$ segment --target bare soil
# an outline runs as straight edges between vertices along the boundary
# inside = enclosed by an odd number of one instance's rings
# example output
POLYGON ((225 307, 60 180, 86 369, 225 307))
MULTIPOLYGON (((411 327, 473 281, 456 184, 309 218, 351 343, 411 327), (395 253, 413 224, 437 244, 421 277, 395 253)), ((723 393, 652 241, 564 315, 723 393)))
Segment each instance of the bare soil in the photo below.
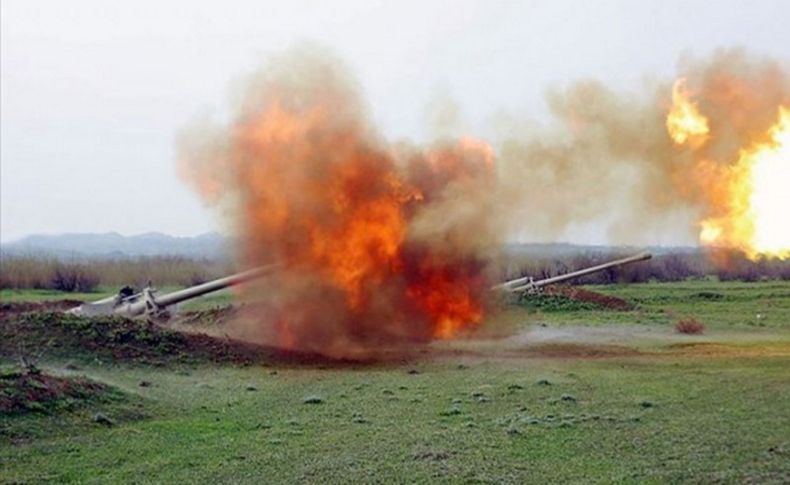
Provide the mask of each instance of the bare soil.
POLYGON ((594 304, 596 306, 605 309, 619 311, 628 311, 634 309, 634 305, 623 299, 613 296, 607 295, 577 287, 561 285, 555 285, 547 288, 545 292, 550 295, 563 296, 572 300, 594 304))

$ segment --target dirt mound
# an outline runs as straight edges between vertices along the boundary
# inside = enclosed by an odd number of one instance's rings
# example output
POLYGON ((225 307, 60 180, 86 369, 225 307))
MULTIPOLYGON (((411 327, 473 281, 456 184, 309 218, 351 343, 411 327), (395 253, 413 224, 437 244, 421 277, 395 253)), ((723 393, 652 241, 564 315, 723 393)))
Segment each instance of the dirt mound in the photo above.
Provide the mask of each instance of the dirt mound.
POLYGON ((174 319, 173 324, 177 325, 205 327, 220 325, 225 323, 238 313, 238 308, 232 304, 203 310, 178 313, 174 319))
POLYGON ((585 303, 589 303, 599 308, 618 311, 628 311, 634 308, 632 304, 623 299, 576 287, 570 286, 551 286, 546 289, 545 293, 549 295, 565 297, 572 300, 585 303))
POLYGON ((66 299, 47 301, 35 302, 0 302, 0 312, 5 313, 20 313, 38 311, 65 311, 76 307, 84 303, 80 300, 66 299))
POLYGON ((120 392, 107 386, 84 377, 59 377, 50 375, 37 371, 11 370, 0 371, 0 414, 10 415, 23 414, 29 412, 50 412, 61 410, 70 409, 91 400, 106 400, 121 396, 120 392))
POLYGON ((258 360, 267 353, 260 347, 229 339, 175 331, 144 320, 132 320, 116 316, 107 316, 87 318, 61 313, 26 313, 0 316, 0 355, 15 358, 21 350, 46 356, 101 358, 110 360, 157 364, 169 362, 226 362, 244 364, 258 360))

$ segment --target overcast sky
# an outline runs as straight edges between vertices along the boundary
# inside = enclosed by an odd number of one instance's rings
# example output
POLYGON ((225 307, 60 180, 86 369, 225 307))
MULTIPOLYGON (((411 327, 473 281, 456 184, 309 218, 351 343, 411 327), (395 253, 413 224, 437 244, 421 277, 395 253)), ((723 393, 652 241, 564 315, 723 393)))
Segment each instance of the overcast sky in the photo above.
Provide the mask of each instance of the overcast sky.
POLYGON ((216 219, 175 175, 174 134, 198 114, 226 109, 230 84, 259 65, 272 53, 307 40, 325 45, 346 61, 358 78, 379 129, 392 140, 428 138, 427 106, 447 95, 459 106, 467 129, 487 137, 494 114, 505 111, 541 118, 546 111, 542 96, 548 86, 595 77, 626 89, 636 89, 647 76, 673 76, 680 55, 704 56, 717 47, 743 46, 758 54, 790 60, 790 2, 784 1, 451 1, 142 1, 61 1, 3 0, 1 38, 0 239, 8 241, 33 233, 118 231, 126 235, 156 230, 177 235, 192 235, 218 228, 216 219))

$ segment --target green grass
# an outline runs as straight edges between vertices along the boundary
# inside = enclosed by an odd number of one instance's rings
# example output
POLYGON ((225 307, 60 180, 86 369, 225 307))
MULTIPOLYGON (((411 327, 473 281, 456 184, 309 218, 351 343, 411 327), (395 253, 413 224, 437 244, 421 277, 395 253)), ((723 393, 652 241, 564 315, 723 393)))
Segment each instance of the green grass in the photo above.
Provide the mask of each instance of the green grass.
POLYGON ((560 312, 564 313, 568 312, 587 311, 599 310, 599 306, 589 302, 584 302, 576 300, 560 295, 537 294, 525 296, 519 304, 528 310, 539 312, 560 312))
POLYGON ((233 290, 228 289, 216 292, 191 301, 186 302, 179 306, 179 310, 186 311, 196 311, 225 306, 233 304, 234 301, 233 290))
POLYGON ((0 447, 5 479, 24 481, 100 478, 104 481, 257 481, 262 477, 275 482, 312 480, 349 481, 402 477, 425 482, 441 479, 496 481, 716 480, 779 479, 790 471, 786 459, 790 429, 786 412, 787 370, 790 360, 786 359, 622 360, 569 362, 544 361, 476 363, 461 369, 449 362, 418 365, 422 373, 410 376, 404 367, 345 370, 280 369, 272 376, 267 368, 200 368, 181 374, 155 369, 90 368, 91 375, 164 405, 157 416, 107 430, 86 421, 82 429, 38 440, 15 447, 0 447), (302 404, 304 397, 320 395, 322 404, 302 404), (151 388, 138 388, 139 380, 151 380, 151 388), (576 401, 562 401, 562 395, 571 395, 576 401), (548 378, 550 386, 536 384, 548 378))
POLYGON ((580 325, 639 324, 668 326, 683 318, 694 317, 702 321, 710 329, 734 329, 747 330, 764 328, 775 329, 790 329, 790 281, 780 281, 753 283, 723 282, 705 280, 676 283, 653 283, 626 285, 597 285, 585 287, 590 290, 622 298, 637 305, 636 310, 624 312, 600 310, 556 312, 546 311, 538 312, 538 318, 542 321, 556 325, 580 325))
MULTIPOLYGON (((74 481, 79 482, 255 483, 392 481, 397 482, 653 482, 785 482, 790 474, 790 425, 786 402, 790 393, 789 284, 689 283, 590 288, 636 301, 640 309, 628 312, 592 310, 514 312, 523 321, 558 329, 653 328, 662 339, 644 346, 624 338, 618 345, 639 348, 637 355, 606 358, 546 357, 539 352, 519 357, 496 349, 516 346, 488 340, 486 351, 472 352, 475 342, 443 343, 436 348, 456 351, 429 353, 411 361, 363 366, 297 367, 274 363, 244 367, 225 365, 169 366, 127 365, 80 361, 80 370, 64 370, 64 356, 44 362, 53 371, 82 374, 118 389, 136 403, 136 415, 114 403, 94 402, 74 413, 4 417, 0 421, 0 482, 74 481), (705 322, 712 332, 698 337, 672 336, 669 324, 675 315, 693 316, 705 322), (115 427, 104 427, 90 421, 95 411, 119 418, 115 427), (766 312, 765 327, 746 324, 754 312, 766 312), (321 398, 318 404, 303 403, 310 395, 321 398), (720 292, 723 296, 698 296, 702 292, 720 292)), ((576 345, 595 347, 582 338, 576 345)))

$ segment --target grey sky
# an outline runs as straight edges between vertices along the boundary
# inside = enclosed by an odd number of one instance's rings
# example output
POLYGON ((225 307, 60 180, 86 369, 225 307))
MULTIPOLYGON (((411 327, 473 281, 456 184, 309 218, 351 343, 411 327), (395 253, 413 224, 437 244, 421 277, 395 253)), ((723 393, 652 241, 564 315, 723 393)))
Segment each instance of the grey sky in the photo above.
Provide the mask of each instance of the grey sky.
POLYGON ((548 85, 595 77, 623 88, 637 88, 645 76, 672 76, 679 57, 685 53, 701 56, 718 47, 743 46, 761 55, 790 60, 790 1, 562 1, 482 2, 339 1, 333 2, 133 1, 123 2, 2 0, 0 183, 0 237, 4 242, 32 233, 116 231, 129 234, 156 230, 178 235, 191 235, 217 228, 216 219, 176 177, 173 140, 176 132, 201 111, 225 109, 231 83, 260 64, 268 54, 306 40, 326 45, 347 62, 359 79, 377 125, 390 139, 427 139, 426 106, 444 95, 458 103, 468 131, 489 136, 492 116, 503 111, 540 118, 544 113, 543 94, 548 85))

